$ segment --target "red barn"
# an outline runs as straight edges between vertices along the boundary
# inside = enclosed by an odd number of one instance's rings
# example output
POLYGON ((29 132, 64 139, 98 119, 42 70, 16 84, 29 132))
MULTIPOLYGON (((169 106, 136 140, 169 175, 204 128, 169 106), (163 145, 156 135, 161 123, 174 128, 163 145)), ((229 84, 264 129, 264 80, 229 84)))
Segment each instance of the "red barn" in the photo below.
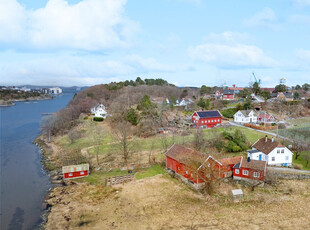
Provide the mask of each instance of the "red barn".
POLYGON ((266 112, 265 112, 262 111, 258 113, 257 118, 258 121, 266 123, 274 122, 275 120, 274 116, 266 112))
POLYGON ((222 163, 222 176, 223 178, 228 177, 232 177, 233 173, 233 167, 237 164, 241 162, 242 158, 242 156, 236 156, 238 157, 223 158, 218 161, 222 163))
POLYGON ((266 176, 267 163, 266 161, 254 160, 250 160, 252 159, 248 158, 245 160, 242 156, 241 162, 237 164, 233 167, 233 178, 236 180, 243 180, 248 182, 263 181, 264 181, 266 176))
POLYGON ((192 114, 192 121, 196 126, 197 127, 204 127, 211 128, 218 124, 221 124, 222 118, 221 114, 216 110, 212 111, 196 111, 196 112, 192 114))
POLYGON ((235 94, 234 90, 226 89, 223 91, 223 98, 221 99, 226 100, 234 100, 235 98, 235 94))
POLYGON ((81 165, 76 165, 64 166, 62 167, 63 177, 65 179, 73 179, 88 176, 89 174, 89 164, 79 164, 81 165))
POLYGON ((166 155, 166 166, 167 170, 179 175, 182 179, 186 179, 189 182, 197 186, 207 181, 212 179, 216 179, 221 177, 221 168, 222 164, 211 156, 185 147, 177 144, 173 144, 167 152, 166 155))

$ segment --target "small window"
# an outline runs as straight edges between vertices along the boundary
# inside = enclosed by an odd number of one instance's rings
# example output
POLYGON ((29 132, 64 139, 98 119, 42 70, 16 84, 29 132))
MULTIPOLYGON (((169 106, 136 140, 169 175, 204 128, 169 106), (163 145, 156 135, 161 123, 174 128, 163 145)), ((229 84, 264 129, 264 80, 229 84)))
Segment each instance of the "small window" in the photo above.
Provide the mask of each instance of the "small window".
POLYGON ((210 123, 210 120, 208 120, 208 123, 210 123))
POLYGON ((281 149, 281 153, 284 153, 284 149, 281 149))
POLYGON ((210 167, 210 163, 209 162, 208 167, 210 167))
POLYGON ((209 178, 210 178, 210 174, 205 175, 209 178))
POLYGON ((289 156, 286 156, 285 159, 287 162, 289 160, 289 156))
POLYGON ((82 171, 81 170, 80 175, 84 175, 84 171, 82 171))
POLYGON ((72 177, 74 175, 71 173, 69 173, 69 177, 72 177))
POLYGON ((248 175, 248 170, 242 170, 242 174, 244 175, 248 175))
POLYGON ((220 119, 218 119, 218 122, 220 122, 220 119))
POLYGON ((259 172, 255 172, 253 173, 253 177, 254 177, 258 178, 260 174, 259 172))
POLYGON ((188 171, 186 171, 186 174, 188 174, 188 171))
POLYGON ((275 161, 275 157, 272 157, 272 161, 275 161))
POLYGON ((280 153, 280 150, 278 148, 277 153, 280 153))
POLYGON ((239 169, 235 169, 235 174, 239 174, 239 169))
POLYGON ((191 177, 193 177, 193 174, 191 172, 191 177))
POLYGON ((180 170, 180 167, 178 167, 178 170, 180 170))

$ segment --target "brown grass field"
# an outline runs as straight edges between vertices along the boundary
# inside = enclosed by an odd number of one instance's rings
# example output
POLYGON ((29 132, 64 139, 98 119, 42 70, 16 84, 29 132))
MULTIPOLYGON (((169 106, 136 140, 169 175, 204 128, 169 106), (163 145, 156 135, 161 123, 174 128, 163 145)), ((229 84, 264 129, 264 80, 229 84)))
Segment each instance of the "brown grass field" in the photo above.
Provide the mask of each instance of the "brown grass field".
POLYGON ((159 175, 135 181, 116 187, 105 187, 101 185, 91 185, 87 183, 79 183, 54 189, 51 193, 48 202, 53 205, 46 228, 47 230, 66 229, 162 229, 309 229, 310 221, 310 180, 297 181, 289 180, 280 181, 277 186, 256 187, 253 193, 250 188, 243 187, 239 184, 223 182, 216 187, 217 191, 214 196, 204 195, 192 190, 181 182, 166 175, 159 175), (234 188, 242 188, 245 194, 243 201, 238 203, 233 203, 229 197, 229 191, 234 188))

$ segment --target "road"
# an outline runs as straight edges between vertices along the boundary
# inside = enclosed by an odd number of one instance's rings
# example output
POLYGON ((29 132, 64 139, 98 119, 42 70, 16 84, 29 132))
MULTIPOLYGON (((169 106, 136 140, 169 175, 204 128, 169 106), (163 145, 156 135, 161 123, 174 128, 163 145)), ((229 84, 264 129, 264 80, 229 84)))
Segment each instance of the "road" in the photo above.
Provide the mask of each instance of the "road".
POLYGON ((285 168, 281 167, 283 168, 277 167, 268 167, 268 169, 272 169, 276 171, 288 172, 301 173, 305 173, 310 174, 310 170, 302 170, 289 168, 285 168))
POLYGON ((232 121, 229 121, 230 125, 241 127, 253 130, 259 132, 264 133, 270 135, 280 138, 287 140, 291 140, 290 139, 279 135, 277 136, 277 134, 270 132, 262 130, 255 129, 241 125, 236 123, 232 121))

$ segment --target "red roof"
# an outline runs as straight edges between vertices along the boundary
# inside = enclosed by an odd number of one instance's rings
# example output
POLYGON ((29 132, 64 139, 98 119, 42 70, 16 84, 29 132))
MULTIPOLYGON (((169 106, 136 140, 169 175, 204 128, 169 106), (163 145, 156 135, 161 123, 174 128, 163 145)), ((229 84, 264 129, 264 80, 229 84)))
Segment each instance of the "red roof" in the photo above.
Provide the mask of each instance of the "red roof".
POLYGON ((249 162, 248 162, 246 158, 244 160, 243 158, 240 164, 239 168, 247 168, 257 170, 264 171, 266 167, 267 163, 266 161, 256 160, 251 159, 249 162))
POLYGON ((238 157, 223 158, 218 160, 223 164, 223 166, 230 165, 234 165, 241 162, 242 156, 236 156, 238 157))
POLYGON ((189 160, 193 159, 194 160, 199 161, 202 163, 208 156, 205 154, 191 149, 178 144, 175 144, 167 151, 166 156, 167 156, 181 163, 185 163, 189 160))

